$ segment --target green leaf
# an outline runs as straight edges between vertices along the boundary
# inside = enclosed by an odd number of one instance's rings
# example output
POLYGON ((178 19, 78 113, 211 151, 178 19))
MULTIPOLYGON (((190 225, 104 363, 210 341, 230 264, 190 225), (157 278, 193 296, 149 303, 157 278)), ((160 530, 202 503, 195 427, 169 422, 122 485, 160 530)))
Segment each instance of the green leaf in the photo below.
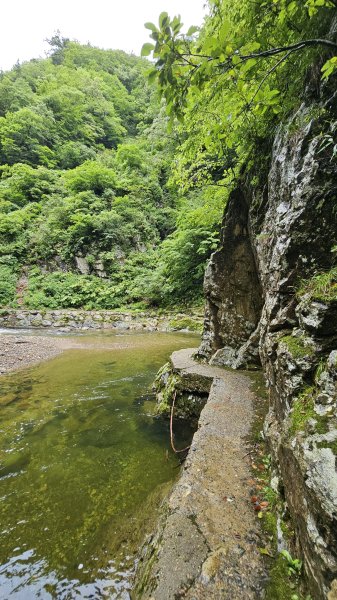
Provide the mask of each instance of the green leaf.
POLYGON ((328 79, 333 72, 337 70, 337 56, 333 57, 327 61, 326 61, 321 70, 322 72, 322 78, 326 80, 328 79))
POLYGON ((272 558, 274 558, 274 554, 272 553, 271 553, 270 549, 266 548, 259 548, 259 550, 260 554, 268 556, 272 558))
POLYGON ((149 56, 154 49, 155 46, 153 44, 149 43, 144 43, 141 50, 141 55, 142 57, 149 56))
POLYGON ((148 73, 148 79, 149 83, 153 83, 156 79, 158 75, 158 72, 155 68, 148 73))
POLYGON ((144 26, 145 28, 150 30, 150 31, 154 32, 158 31, 157 27, 152 23, 150 22, 146 22, 144 26))
POLYGON ((193 34, 199 31, 199 27, 195 26, 191 26, 188 30, 186 34, 187 37, 191 37, 193 34))
POLYGON ((219 31, 218 36, 218 40, 221 45, 225 43, 227 40, 230 32, 231 26, 230 22, 228 20, 224 20, 219 31))
POLYGON ((167 12, 162 12, 159 17, 159 22, 161 30, 169 24, 169 17, 167 12))
POLYGON ((181 23, 181 19, 180 15, 176 16, 175 16, 171 22, 171 26, 174 33, 177 34, 181 29, 183 25, 182 21, 181 23))
POLYGON ((241 74, 247 73, 256 65, 257 61, 256 59, 250 59, 246 61, 241 68, 240 71, 241 74))

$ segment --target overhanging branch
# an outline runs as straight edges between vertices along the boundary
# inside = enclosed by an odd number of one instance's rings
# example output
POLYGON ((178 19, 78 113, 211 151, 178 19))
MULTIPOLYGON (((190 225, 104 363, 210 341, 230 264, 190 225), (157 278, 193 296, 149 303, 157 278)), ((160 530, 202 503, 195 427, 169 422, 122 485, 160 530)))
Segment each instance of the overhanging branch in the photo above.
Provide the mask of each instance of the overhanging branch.
MULTIPOLYGON (((325 46, 333 49, 337 52, 337 44, 331 40, 321 39, 312 39, 308 40, 303 40, 300 42, 286 46, 278 47, 263 51, 259 52, 253 52, 247 55, 233 54, 236 56, 243 62, 244 62, 250 59, 261 58, 266 58, 274 56, 286 52, 291 54, 292 53, 300 50, 306 47, 325 46)), ((232 61, 233 56, 230 56, 226 61, 218 64, 218 67, 228 67, 228 63, 232 61)))
MULTIPOLYGON (((233 57, 237 57, 242 63, 250 59, 266 58, 278 55, 278 54, 287 53, 285 60, 289 55, 306 47, 323 46, 337 51, 337 44, 331 40, 318 38, 314 39, 303 40, 299 42, 285 46, 276 47, 268 50, 263 50, 259 52, 253 52, 249 54, 241 54, 238 52, 227 57, 225 61, 217 63, 217 67, 227 68, 233 66, 233 57)), ((202 59, 206 59, 208 61, 215 61, 218 59, 212 56, 200 55, 189 53, 179 53, 178 56, 187 65, 192 66, 196 71, 201 65, 201 63, 197 64, 190 61, 190 57, 202 59)))

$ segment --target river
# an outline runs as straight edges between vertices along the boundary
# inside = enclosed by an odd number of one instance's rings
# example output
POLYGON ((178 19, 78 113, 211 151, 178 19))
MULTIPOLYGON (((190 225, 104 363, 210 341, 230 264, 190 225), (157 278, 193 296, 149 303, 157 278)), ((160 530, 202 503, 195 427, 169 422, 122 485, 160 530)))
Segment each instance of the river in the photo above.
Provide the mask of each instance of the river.
MULTIPOLYGON (((0 377, 0 598, 14 600, 56 599, 60 600, 108 598, 128 599, 140 546, 147 531, 153 528, 161 501, 170 488, 178 472, 178 461, 169 448, 168 424, 153 416, 154 398, 149 391, 156 372, 173 350, 188 346, 197 346, 198 339, 196 335, 152 333, 137 334, 102 332, 76 336, 81 345, 35 367, 0 377)), ((183 445, 192 432, 184 430, 177 439, 183 445)))

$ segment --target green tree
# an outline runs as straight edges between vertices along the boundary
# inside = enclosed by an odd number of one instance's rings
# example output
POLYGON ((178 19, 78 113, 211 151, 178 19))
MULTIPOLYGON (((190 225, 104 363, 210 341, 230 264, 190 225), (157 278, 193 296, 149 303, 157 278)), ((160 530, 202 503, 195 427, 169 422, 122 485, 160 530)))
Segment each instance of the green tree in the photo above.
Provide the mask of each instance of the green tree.
POLYGON ((51 148, 55 133, 55 123, 53 115, 44 105, 34 108, 22 108, 13 113, 9 112, 5 117, 0 117, 0 160, 11 165, 17 162, 27 163, 33 165, 41 163, 46 164, 52 159, 52 153, 51 148))
POLYGON ((51 194, 62 194, 62 184, 59 173, 42 166, 34 168, 28 164, 17 163, 12 166, 6 165, 0 168, 0 200, 6 201, 12 203, 12 210, 23 206, 29 202, 43 202, 51 194))

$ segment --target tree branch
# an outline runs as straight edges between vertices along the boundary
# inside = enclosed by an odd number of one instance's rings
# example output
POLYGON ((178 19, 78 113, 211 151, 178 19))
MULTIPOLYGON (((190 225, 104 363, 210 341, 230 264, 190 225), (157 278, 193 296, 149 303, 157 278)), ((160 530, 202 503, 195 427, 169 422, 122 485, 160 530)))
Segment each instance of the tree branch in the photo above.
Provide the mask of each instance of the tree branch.
MULTIPOLYGON (((228 57, 225 61, 218 64, 217 67, 227 67, 232 66, 232 57, 236 56, 243 62, 253 58, 266 58, 280 54, 284 52, 290 53, 300 50, 305 47, 324 46, 328 47, 337 51, 337 44, 331 40, 323 39, 317 38, 319 39, 314 39, 304 40, 287 46, 283 46, 245 55, 235 54, 228 57)), ((177 55, 188 64, 196 69, 200 66, 189 61, 186 57, 191 55, 195 58, 204 58, 209 61, 218 60, 214 57, 204 55, 188 54, 182 53, 177 55)), ((281 62, 283 62, 282 58, 281 62)))
POLYGON ((269 76, 277 69, 279 65, 287 59, 290 55, 298 49, 294 49, 290 49, 287 54, 282 57, 271 69, 269 69, 263 78, 250 101, 248 105, 248 108, 250 108, 256 96, 269 76))
POLYGON ((308 40, 303 40, 300 42, 286 46, 278 47, 256 53, 252 53, 248 55, 238 55, 239 58, 244 61, 252 58, 267 57, 276 55, 283 52, 294 51, 302 49, 304 47, 316 46, 321 45, 329 47, 337 51, 337 43, 330 40, 322 39, 310 39, 308 40))

